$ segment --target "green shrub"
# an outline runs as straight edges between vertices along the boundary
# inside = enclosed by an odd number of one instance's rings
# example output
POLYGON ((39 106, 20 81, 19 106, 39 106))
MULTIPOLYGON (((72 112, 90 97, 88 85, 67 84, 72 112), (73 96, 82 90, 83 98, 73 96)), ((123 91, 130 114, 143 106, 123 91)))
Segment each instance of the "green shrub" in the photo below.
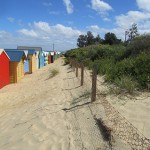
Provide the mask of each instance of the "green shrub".
POLYGON ((118 62, 107 71, 109 72, 106 72, 106 78, 105 76, 106 81, 115 81, 116 79, 121 77, 125 75, 125 76, 129 76, 133 78, 137 81, 140 86, 140 87, 147 88, 148 88, 149 84, 150 70, 150 52, 144 52, 139 55, 140 56, 135 57, 131 57, 123 60, 119 62, 118 62))
POLYGON ((111 67, 107 72, 107 74, 106 79, 112 81, 121 76, 126 75, 130 75, 132 76, 134 74, 133 71, 135 61, 133 59, 129 59, 130 58, 126 59, 123 59, 125 60, 116 63, 115 65, 111 66, 111 67))
POLYGON ((97 60, 92 64, 96 66, 97 70, 100 75, 105 75, 112 67, 112 66, 116 65, 115 64, 113 59, 99 59, 101 60, 97 60))
POLYGON ((132 78, 134 77, 128 76, 122 75, 124 76, 120 76, 120 77, 115 79, 114 83, 119 87, 122 89, 126 89, 128 93, 133 93, 133 92, 138 86, 138 82, 134 80, 136 79, 132 78))
POLYGON ((64 60, 64 65, 70 64, 69 63, 69 59, 65 57, 64 60))
POLYGON ((134 67, 135 77, 137 81, 138 81, 141 86, 141 87, 148 88, 149 88, 150 80, 149 81, 150 77, 150 52, 143 52, 142 54, 135 58, 135 69, 134 67))
POLYGON ((150 53, 150 34, 144 34, 142 35, 137 37, 133 39, 129 45, 127 46, 127 50, 125 54, 124 55, 125 58, 132 56, 136 56, 140 54, 142 52, 144 52, 149 51, 150 53))
POLYGON ((144 88, 149 89, 150 87, 150 35, 143 35, 136 38, 126 47, 122 45, 112 45, 114 46, 106 45, 93 45, 81 48, 74 49, 67 52, 66 55, 68 57, 74 58, 78 60, 79 62, 83 62, 85 66, 91 69, 94 67, 96 67, 99 74, 101 75, 105 75, 105 81, 114 83, 118 85, 118 86, 122 88, 127 88, 128 92, 132 92, 135 88, 137 85, 137 88, 144 88))

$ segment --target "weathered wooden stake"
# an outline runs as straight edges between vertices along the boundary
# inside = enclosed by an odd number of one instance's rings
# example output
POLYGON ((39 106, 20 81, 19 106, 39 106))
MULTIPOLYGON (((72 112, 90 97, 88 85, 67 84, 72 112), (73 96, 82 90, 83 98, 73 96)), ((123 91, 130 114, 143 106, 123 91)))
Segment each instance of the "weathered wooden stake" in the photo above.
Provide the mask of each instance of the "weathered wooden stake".
POLYGON ((75 60, 73 60, 73 71, 75 71, 75 60))
POLYGON ((72 68, 72 61, 69 57, 69 63, 72 68))
POLYGON ((76 77, 78 77, 78 64, 76 64, 76 77))
POLYGON ((96 84, 97 80, 97 71, 94 67, 92 74, 92 89, 91 102, 97 101, 96 100, 96 86, 97 82, 96 84))
POLYGON ((81 86, 83 86, 84 78, 84 66, 85 65, 81 64, 81 86))

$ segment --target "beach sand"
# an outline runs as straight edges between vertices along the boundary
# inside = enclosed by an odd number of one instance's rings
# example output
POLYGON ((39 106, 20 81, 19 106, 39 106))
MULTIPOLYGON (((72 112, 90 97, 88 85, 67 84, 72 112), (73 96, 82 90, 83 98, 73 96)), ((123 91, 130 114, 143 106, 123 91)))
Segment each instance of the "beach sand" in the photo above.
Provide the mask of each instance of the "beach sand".
POLYGON ((66 76, 65 70, 60 70, 61 64, 61 60, 55 62, 55 64, 49 65, 41 69, 34 72, 33 74, 27 75, 18 83, 9 85, 0 90, 0 135, 0 150, 5 149, 4 150, 8 149, 29 150, 38 149, 42 150, 49 149, 55 150, 64 149, 68 149, 68 132, 66 126, 65 113, 62 109, 66 101, 64 93, 62 92, 63 84, 63 80, 66 76), (57 76, 53 78, 49 78, 50 73, 53 68, 57 69, 61 72, 57 76))
MULTIPOLYGON (((27 75, 20 81, 16 84, 9 85, 0 90, 0 149, 3 150, 99 150, 110 149, 110 145, 105 141, 95 120, 95 115, 97 118, 102 117, 106 119, 105 113, 99 99, 95 102, 91 104, 90 101, 91 84, 90 71, 85 71, 85 80, 84 86, 80 86, 80 73, 78 78, 76 78, 75 74, 69 65, 64 65, 63 59, 60 58, 54 63, 37 70, 32 74, 27 75), (57 75, 50 79, 50 74, 54 68, 60 72, 57 75)), ((148 132, 150 125, 149 120, 150 104, 149 95, 144 96, 139 95, 145 100, 134 100, 128 99, 123 102, 117 97, 109 94, 106 97, 108 101, 135 125, 145 136, 150 137, 150 132, 148 132)), ((126 144, 114 135, 115 142, 112 145, 115 150, 131 150, 130 146, 126 144)), ((108 92, 107 86, 103 84, 103 78, 98 78, 101 83, 97 86, 102 93, 108 92)))

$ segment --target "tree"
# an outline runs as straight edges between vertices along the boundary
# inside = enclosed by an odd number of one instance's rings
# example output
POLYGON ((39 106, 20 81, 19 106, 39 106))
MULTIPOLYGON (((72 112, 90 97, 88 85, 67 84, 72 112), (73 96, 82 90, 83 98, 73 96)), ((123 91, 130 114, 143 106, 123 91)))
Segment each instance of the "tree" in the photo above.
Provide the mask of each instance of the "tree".
POLYGON ((117 39, 116 35, 113 33, 108 32, 108 33, 105 34, 104 40, 104 44, 109 44, 110 45, 117 44, 121 43, 121 39, 117 39))
POLYGON ((80 35, 77 40, 77 43, 78 47, 83 47, 94 44, 95 40, 95 39, 91 31, 88 31, 86 35, 80 35))
POLYGON ((133 39, 139 35, 138 32, 137 24, 135 23, 133 23, 131 28, 130 28, 126 31, 125 32, 125 41, 126 43, 130 43, 133 39), (127 37, 126 36, 128 36, 128 40, 127 37))
POLYGON ((87 35, 79 35, 78 39, 77 40, 77 46, 80 47, 85 47, 87 44, 87 35))
POLYGON ((79 47, 83 47, 91 45, 103 43, 104 40, 100 38, 100 35, 97 35, 95 38, 91 31, 88 31, 86 35, 79 35, 79 36, 77 40, 77 46, 79 47))
POLYGON ((97 35, 95 39, 95 44, 98 44, 102 43, 103 40, 101 39, 99 35, 97 35))
POLYGON ((91 31, 88 31, 87 34, 87 45, 91 45, 94 44, 95 40, 95 39, 91 31))

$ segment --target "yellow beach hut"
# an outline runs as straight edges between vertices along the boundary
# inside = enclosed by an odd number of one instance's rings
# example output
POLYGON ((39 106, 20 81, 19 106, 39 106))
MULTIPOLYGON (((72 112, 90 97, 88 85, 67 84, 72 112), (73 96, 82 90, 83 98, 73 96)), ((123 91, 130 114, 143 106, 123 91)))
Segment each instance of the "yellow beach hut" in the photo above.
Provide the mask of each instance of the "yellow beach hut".
POLYGON ((16 51, 18 50, 14 51, 10 50, 9 52, 9 50, 5 50, 10 59, 9 65, 10 83, 17 83, 20 79, 24 77, 24 60, 26 59, 26 55, 25 55, 24 51, 16 51))

